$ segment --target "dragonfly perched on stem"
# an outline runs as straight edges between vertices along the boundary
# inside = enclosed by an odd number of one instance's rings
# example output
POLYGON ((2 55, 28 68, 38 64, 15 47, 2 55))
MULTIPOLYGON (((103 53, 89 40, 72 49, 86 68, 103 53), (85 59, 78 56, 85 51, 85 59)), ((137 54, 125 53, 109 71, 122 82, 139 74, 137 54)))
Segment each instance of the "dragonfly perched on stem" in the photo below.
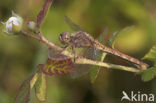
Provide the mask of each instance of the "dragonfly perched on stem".
MULTIPOLYGON (((49 73, 51 75, 55 73, 57 73, 59 72, 54 72, 60 70, 58 71, 61 71, 58 73, 62 74, 63 74, 64 71, 64 73, 67 74, 71 74, 72 78, 77 78, 83 75, 88 73, 88 72, 93 69, 92 68, 93 66, 89 64, 76 64, 75 61, 71 60, 73 59, 71 58, 67 56, 63 55, 59 52, 53 48, 49 48, 49 54, 48 52, 49 56, 48 55, 49 59, 52 62, 49 64, 53 64, 53 69, 51 68, 47 69, 49 68, 44 68, 44 70, 43 71, 48 74, 49 73), (59 67, 67 68, 65 69, 64 70, 59 67), (62 62, 62 64, 58 64, 61 62, 62 62), (52 70, 53 72, 48 72, 52 70), (57 62, 57 64, 55 63, 53 62, 57 62), (62 70, 63 72, 61 72, 62 70)), ((73 46, 66 45, 64 50, 62 51, 60 52, 62 52, 69 47, 70 50, 71 48, 74 55, 74 58, 72 58, 75 60, 77 55, 84 57, 88 59, 94 60, 98 58, 98 56, 102 57, 101 56, 99 52, 97 57, 96 55, 97 51, 96 49, 92 47, 80 48, 72 48, 73 46), (74 49, 78 49, 76 50, 74 49)), ((73 25, 74 25, 72 29, 75 30, 75 29, 83 31, 80 27, 73 23, 73 25)), ((70 26, 70 24, 67 19, 66 21, 68 25, 69 24, 70 26)), ((61 42, 64 44, 64 43, 62 40, 61 42)), ((60 36, 59 37, 61 40, 60 36)))
MULTIPOLYGON (((100 61, 103 61, 103 56, 107 53, 117 56, 133 63, 139 65, 142 69, 146 69, 148 66, 147 64, 140 61, 139 60, 129 56, 114 49, 108 47, 102 44, 87 33, 83 30, 77 25, 73 23, 70 19, 66 17, 66 21, 72 29, 77 30, 75 31, 79 30, 80 31, 73 33, 70 37, 68 32, 64 32, 60 34, 59 38, 61 43, 65 45, 66 49, 72 48, 72 52, 73 52, 75 56, 74 57, 75 61, 77 58, 77 56, 80 56, 97 61, 100 59, 100 61), (78 50, 79 48, 79 52, 78 50)), ((76 64, 72 59, 72 58, 62 54, 53 48, 50 48, 49 51, 49 57, 47 61, 47 65, 44 66, 43 71, 48 74, 51 75, 56 74, 60 75, 65 74, 72 74, 70 75, 74 78, 76 78, 88 73, 91 69, 92 71, 93 66, 89 64, 76 64)), ((102 33, 98 38, 99 41, 103 37, 105 37, 104 33, 102 33)), ((106 40, 105 41, 106 43, 106 40)))
MULTIPOLYGON (((67 47, 71 46, 75 54, 75 48, 84 48, 89 47, 94 48, 95 52, 97 50, 108 53, 109 54, 111 54, 117 56, 121 58, 137 65, 141 67, 140 68, 144 70, 144 68, 145 70, 148 66, 149 65, 137 59, 127 55, 119 51, 106 46, 102 44, 96 40, 91 36, 83 30, 81 28, 80 31, 73 33, 69 36, 69 33, 68 32, 64 32, 60 34, 59 39, 61 43, 67 47)), ((77 25, 73 23, 72 22, 68 17, 66 17, 66 21, 68 21, 68 23, 72 23, 74 27, 77 27, 77 25)))

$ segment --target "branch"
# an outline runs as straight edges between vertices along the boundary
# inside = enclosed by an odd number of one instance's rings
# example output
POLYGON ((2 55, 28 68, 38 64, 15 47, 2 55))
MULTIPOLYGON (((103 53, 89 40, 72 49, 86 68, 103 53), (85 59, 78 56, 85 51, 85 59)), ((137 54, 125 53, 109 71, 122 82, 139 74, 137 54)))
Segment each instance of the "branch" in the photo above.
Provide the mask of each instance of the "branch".
MULTIPOLYGON (((124 66, 112 64, 107 63, 99 61, 96 61, 88 59, 85 58, 80 56, 76 56, 76 60, 75 63, 80 64, 87 64, 94 65, 107 68, 112 69, 116 69, 132 72, 139 72, 142 70, 139 70, 136 68, 124 66)), ((37 37, 33 35, 22 30, 21 32, 26 36, 40 41, 47 45, 48 46, 55 49, 59 51, 63 51, 62 50, 64 49, 56 45, 51 42, 50 42, 45 38, 41 32, 38 32, 39 37, 37 37)), ((61 52, 61 54, 68 56, 71 58, 74 58, 74 54, 71 53, 66 50, 63 50, 65 51, 61 52)))
POLYGON ((45 2, 42 8, 42 9, 39 13, 37 17, 37 27, 39 28, 42 22, 43 22, 43 18, 44 20, 46 15, 47 15, 48 11, 51 6, 51 5, 53 2, 53 0, 49 0, 45 1, 45 2))

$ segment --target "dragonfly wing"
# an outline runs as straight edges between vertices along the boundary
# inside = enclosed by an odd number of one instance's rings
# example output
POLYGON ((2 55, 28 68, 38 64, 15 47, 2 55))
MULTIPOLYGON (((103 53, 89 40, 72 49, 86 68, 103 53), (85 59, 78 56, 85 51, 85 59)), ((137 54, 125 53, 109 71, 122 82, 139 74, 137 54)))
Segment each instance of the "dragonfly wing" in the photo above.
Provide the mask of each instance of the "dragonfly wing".
POLYGON ((74 67, 72 72, 71 75, 72 78, 77 78, 82 76, 88 73, 91 69, 92 65, 82 64, 74 64, 74 67))
POLYGON ((77 31, 84 31, 81 27, 76 24, 67 16, 65 16, 65 20, 66 22, 72 30, 77 31))
MULTIPOLYGON (((103 60, 102 59, 103 52, 98 50, 95 48, 91 46, 92 47, 84 48, 83 48, 80 54, 80 56, 82 56, 88 59, 99 61, 103 60)), ((73 78, 79 77, 86 74, 91 71, 94 66, 92 65, 86 65, 82 64, 84 65, 79 64, 75 64, 77 65, 74 65, 74 69, 73 69, 74 71, 72 75, 73 78)), ((108 28, 104 29, 104 32, 100 34, 98 38, 96 39, 98 40, 104 44, 105 44, 109 41, 107 41, 108 35, 108 29, 106 29, 108 28)))
POLYGON ((61 61, 69 59, 69 57, 64 55, 59 52, 61 51, 59 51, 54 48, 49 48, 48 51, 48 58, 52 59, 53 60, 58 60, 59 61, 60 60, 61 61))
POLYGON ((48 48, 48 58, 50 58, 57 54, 59 51, 55 50, 57 49, 52 48, 48 48))
MULTIPOLYGON (((94 65, 84 64, 74 64, 74 68, 72 74, 71 73, 72 78, 77 78, 82 76, 88 73, 92 70, 93 66, 94 65)), ((98 55, 99 55, 97 50, 91 47, 87 47, 89 48, 83 48, 78 55, 82 56, 88 59, 95 60, 97 59, 98 55)))

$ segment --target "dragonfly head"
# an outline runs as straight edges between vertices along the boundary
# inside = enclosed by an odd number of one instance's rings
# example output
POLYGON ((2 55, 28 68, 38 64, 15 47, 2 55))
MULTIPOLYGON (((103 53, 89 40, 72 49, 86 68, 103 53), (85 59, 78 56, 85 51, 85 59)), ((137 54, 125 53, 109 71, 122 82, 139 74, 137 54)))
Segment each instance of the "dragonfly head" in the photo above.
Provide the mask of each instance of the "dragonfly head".
POLYGON ((60 34, 59 39, 62 44, 69 44, 69 38, 70 38, 68 34, 70 34, 68 32, 64 32, 60 34))

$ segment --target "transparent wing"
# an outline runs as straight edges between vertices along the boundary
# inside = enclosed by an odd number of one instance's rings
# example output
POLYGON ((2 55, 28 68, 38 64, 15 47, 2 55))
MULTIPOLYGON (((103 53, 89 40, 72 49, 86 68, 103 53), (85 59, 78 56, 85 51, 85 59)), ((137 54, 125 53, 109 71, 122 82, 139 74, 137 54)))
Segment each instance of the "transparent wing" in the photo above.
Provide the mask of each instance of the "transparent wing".
POLYGON ((53 59, 51 60, 56 60, 61 61, 69 59, 69 57, 61 54, 60 51, 57 50, 53 48, 49 48, 48 51, 48 58, 53 59))
MULTIPOLYGON (((97 50, 95 48, 89 47, 87 48, 82 48, 80 55, 89 59, 95 60, 97 54, 97 50)), ((72 30, 77 31, 81 31, 85 32, 85 30, 84 30, 79 26, 72 21, 68 16, 65 16, 65 20, 66 22, 72 30)))
POLYGON ((80 26, 76 24, 67 16, 65 16, 65 20, 66 22, 72 30, 77 31, 84 31, 80 26))
MULTIPOLYGON (((74 78, 77 78, 82 76, 88 73, 92 70, 93 66, 94 65, 84 64, 74 64, 74 69, 72 70, 74 70, 71 75, 73 79, 74 78)), ((100 57, 98 57, 99 55, 98 51, 91 47, 89 47, 87 48, 82 49, 82 50, 79 54, 79 55, 84 57, 88 59, 95 60, 100 57), (97 54, 98 52, 98 56, 97 54)))
MULTIPOLYGON (((88 47, 86 48, 77 49, 76 51, 76 55, 77 54, 84 57, 88 59, 95 60, 99 58, 100 58, 101 54, 99 51, 92 47, 88 47)), ((79 77, 86 74, 91 71, 92 67, 93 67, 92 65, 82 64, 74 64, 74 69, 72 70, 74 70, 72 74, 72 77, 75 78, 79 77)), ((85 32, 82 28, 73 22, 69 17, 65 16, 65 20, 71 29, 75 31, 81 31, 85 32)))

